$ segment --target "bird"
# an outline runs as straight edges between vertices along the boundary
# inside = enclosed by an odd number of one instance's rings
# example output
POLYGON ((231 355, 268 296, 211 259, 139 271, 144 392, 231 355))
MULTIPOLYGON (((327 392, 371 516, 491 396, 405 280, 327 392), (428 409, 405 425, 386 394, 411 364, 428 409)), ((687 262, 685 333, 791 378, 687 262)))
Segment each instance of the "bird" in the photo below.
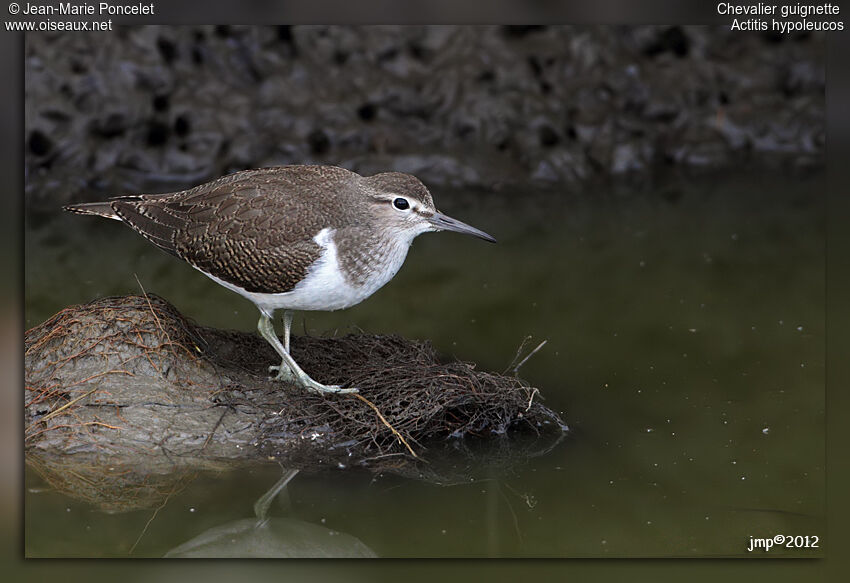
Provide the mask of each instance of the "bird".
POLYGON ((365 300, 394 277, 404 262, 410 246, 417 236, 428 231, 454 231, 496 243, 495 237, 438 211, 427 187, 415 176, 399 172, 385 172, 367 176, 333 165, 289 165, 238 171, 186 190, 162 194, 142 194, 119 196, 106 201, 71 204, 62 208, 77 214, 94 215, 120 221, 163 250, 184 261, 220 285, 252 301, 260 312, 258 331, 282 359, 280 365, 269 366, 272 380, 292 382, 311 392, 323 395, 358 392, 357 388, 323 384, 311 378, 290 355, 290 332, 294 311, 311 310, 330 311, 348 308, 365 300), (283 343, 276 334, 273 321, 275 311, 283 308, 283 343))

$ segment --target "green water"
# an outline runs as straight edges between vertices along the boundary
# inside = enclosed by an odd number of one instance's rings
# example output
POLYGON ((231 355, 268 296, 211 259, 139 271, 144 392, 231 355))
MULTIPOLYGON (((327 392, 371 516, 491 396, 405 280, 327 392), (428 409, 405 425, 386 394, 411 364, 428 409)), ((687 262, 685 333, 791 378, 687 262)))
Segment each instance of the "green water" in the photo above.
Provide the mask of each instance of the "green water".
MULTIPOLYGON (((433 192, 440 210, 496 235, 498 246, 452 234, 429 234, 418 238, 396 279, 362 304, 346 311, 297 317, 293 330, 320 333, 357 328, 432 340, 439 351, 499 372, 508 366, 526 335, 533 337, 527 348, 548 341, 520 370, 571 427, 571 434, 552 452, 487 479, 449 487, 354 470, 296 476, 289 486, 289 507, 274 503, 270 515, 301 520, 356 537, 380 556, 822 556, 823 549, 776 548, 749 554, 749 537, 824 535, 824 187, 822 178, 708 178, 642 191, 596 189, 586 193, 530 192, 481 193, 433 192)), ((207 325, 252 330, 257 323, 254 306, 153 247, 117 223, 78 216, 30 217, 26 233, 26 326, 36 325, 66 305, 108 295, 147 291, 162 295, 195 320, 207 325)), ((127 556, 158 556, 209 529, 253 516, 252 503, 279 478, 280 469, 273 466, 201 476, 157 508, 112 515, 50 490, 34 471, 27 474, 25 549, 29 556, 127 556)))

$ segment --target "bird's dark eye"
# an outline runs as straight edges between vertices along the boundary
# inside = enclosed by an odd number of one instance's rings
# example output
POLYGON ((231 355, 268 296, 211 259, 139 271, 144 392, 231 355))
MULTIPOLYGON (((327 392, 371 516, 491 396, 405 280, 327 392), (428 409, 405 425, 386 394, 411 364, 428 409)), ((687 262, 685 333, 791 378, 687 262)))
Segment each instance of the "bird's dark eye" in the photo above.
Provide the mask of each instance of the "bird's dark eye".
POLYGON ((407 199, 401 197, 394 199, 393 204, 394 207, 399 210, 406 210, 410 208, 410 205, 407 199))

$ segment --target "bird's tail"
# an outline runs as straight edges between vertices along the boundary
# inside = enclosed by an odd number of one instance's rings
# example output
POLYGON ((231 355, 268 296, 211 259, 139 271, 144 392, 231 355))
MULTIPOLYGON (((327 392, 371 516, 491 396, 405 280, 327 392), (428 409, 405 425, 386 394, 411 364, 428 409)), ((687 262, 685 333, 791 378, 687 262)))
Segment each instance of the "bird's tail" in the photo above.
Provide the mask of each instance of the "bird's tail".
POLYGON ((63 206, 63 209, 70 212, 86 215, 95 215, 116 220, 121 220, 119 216, 113 210, 111 202, 91 202, 89 203, 82 203, 67 205, 63 206))

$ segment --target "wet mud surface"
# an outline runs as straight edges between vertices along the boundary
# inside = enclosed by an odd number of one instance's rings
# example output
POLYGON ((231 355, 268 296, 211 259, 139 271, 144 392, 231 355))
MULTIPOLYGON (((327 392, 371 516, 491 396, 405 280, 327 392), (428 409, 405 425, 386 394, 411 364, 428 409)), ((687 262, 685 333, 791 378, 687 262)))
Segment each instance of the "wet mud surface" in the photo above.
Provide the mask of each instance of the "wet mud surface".
POLYGON ((332 163, 363 173, 397 170, 412 173, 430 185, 491 189, 512 183, 561 188, 619 175, 645 177, 670 168, 709 169, 759 165, 805 168, 821 165, 824 148, 824 37, 819 34, 783 36, 735 33, 724 27, 455 26, 365 27, 286 26, 274 27, 147 27, 122 27, 113 34, 29 34, 26 46, 26 154, 28 207, 42 208, 103 193, 103 197, 197 183, 243 168, 292 163, 332 163))

